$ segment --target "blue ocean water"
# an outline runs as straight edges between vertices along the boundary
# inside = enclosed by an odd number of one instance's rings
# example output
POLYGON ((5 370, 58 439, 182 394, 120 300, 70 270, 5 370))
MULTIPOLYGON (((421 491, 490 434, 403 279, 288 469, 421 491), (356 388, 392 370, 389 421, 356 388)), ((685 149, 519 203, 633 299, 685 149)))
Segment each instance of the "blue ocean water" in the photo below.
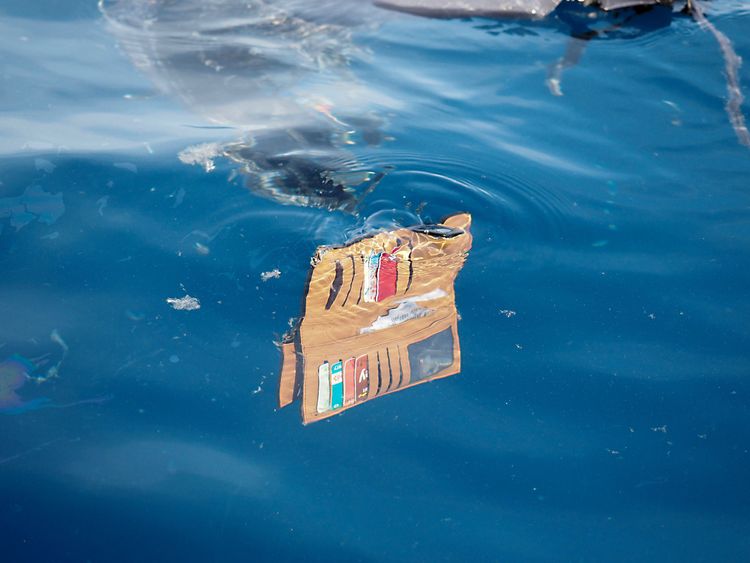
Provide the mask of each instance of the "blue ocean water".
MULTIPOLYGON (((284 19, 285 2, 265 3, 185 2, 183 10, 154 12, 157 2, 6 1, 0 5, 0 512, 2 561, 747 561, 750 557, 750 332, 748 328, 750 272, 750 150, 739 142, 725 109, 727 94, 724 60, 714 36, 687 15, 661 10, 627 16, 626 23, 581 15, 571 6, 544 20, 430 19, 343 4, 284 19), (472 214, 473 247, 456 282, 462 373, 385 397, 304 427, 297 407, 277 408, 280 338, 300 311, 311 257, 319 245, 336 245, 369 232, 434 221, 461 210, 472 214), (304 156, 325 157, 329 173, 365 179, 351 209, 333 197, 312 208, 300 187, 318 177, 304 156), (558 95, 544 82, 571 44, 571 23, 584 20, 603 30, 561 74, 558 95), (199 310, 175 310, 166 299, 196 296, 199 310)), ((750 8, 742 1, 705 2, 706 17, 750 61, 750 8)), ((750 65, 738 68, 742 92, 750 96, 750 65)))

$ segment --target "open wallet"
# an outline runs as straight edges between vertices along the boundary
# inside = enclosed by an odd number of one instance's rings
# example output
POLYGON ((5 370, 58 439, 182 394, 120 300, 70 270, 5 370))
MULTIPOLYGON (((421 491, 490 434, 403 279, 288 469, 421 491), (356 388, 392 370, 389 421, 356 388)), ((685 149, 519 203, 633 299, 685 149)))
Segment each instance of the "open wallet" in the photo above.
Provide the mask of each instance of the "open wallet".
POLYGON ((449 216, 438 225, 422 225, 374 234, 341 247, 321 246, 312 259, 301 319, 285 337, 282 346, 282 363, 278 403, 282 408, 300 398, 303 424, 324 419, 379 397, 429 381, 457 374, 460 370, 460 348, 457 327, 454 282, 464 263, 472 242, 470 231, 471 215, 462 213, 449 216))

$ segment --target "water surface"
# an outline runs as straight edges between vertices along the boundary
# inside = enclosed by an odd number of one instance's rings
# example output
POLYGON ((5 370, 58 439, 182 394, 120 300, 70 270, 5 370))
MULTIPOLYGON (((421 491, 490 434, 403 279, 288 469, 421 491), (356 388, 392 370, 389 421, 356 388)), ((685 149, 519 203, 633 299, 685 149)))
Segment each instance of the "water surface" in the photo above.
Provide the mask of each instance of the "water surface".
MULTIPOLYGON (((431 20, 369 8, 300 10, 284 33, 259 30, 267 19, 220 11, 214 18, 179 13, 142 28, 152 13, 106 19, 93 2, 9 1, 0 8, 0 436, 0 515, 7 561, 256 560, 465 561, 742 561, 750 555, 748 288, 750 281, 750 151, 739 143, 725 112, 724 63, 714 37, 685 15, 652 13, 588 44, 579 62, 562 74, 562 96, 554 96, 544 81, 570 41, 569 24, 559 14, 545 21, 431 20), (278 342, 300 310, 311 258, 320 244, 339 244, 372 231, 430 222, 461 210, 472 214, 472 251, 455 283, 462 356, 461 374, 384 397, 317 424, 303 426, 295 408, 277 409, 278 342), (197 297, 200 309, 174 310, 167 298, 197 297)), ((743 2, 718 0, 705 6, 707 17, 733 41, 737 54, 750 61, 750 12, 743 2)), ((750 66, 738 73, 745 93, 750 92, 750 66)))

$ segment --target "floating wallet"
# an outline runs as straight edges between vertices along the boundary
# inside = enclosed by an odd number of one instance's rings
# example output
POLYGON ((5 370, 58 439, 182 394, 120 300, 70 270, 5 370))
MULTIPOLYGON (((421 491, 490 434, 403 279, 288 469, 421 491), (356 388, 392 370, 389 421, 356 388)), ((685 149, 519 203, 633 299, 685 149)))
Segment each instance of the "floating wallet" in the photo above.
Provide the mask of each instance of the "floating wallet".
POLYGON ((463 213, 450 216, 437 225, 423 225, 374 234, 341 247, 320 247, 313 259, 304 301, 304 316, 282 343, 282 366, 279 389, 279 405, 283 407, 299 399, 304 424, 332 416, 381 396, 432 380, 456 374, 460 371, 460 350, 457 327, 454 282, 471 246, 470 215, 463 213))

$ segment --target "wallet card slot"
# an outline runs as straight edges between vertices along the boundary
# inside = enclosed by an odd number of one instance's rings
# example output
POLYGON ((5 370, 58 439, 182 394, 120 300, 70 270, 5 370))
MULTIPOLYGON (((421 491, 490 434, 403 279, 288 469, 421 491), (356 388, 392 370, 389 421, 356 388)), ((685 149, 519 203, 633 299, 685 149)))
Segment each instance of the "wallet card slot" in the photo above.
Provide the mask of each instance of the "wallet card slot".
POLYGON ((335 273, 334 278, 329 291, 329 295, 325 307, 326 311, 330 309, 339 293, 343 285, 343 267, 340 261, 337 260, 335 264, 335 273))
POLYGON ((346 295, 342 303, 342 307, 346 305, 348 301, 352 291, 356 277, 357 270, 356 266, 356 262, 353 255, 348 256, 351 263, 351 274, 346 295))

